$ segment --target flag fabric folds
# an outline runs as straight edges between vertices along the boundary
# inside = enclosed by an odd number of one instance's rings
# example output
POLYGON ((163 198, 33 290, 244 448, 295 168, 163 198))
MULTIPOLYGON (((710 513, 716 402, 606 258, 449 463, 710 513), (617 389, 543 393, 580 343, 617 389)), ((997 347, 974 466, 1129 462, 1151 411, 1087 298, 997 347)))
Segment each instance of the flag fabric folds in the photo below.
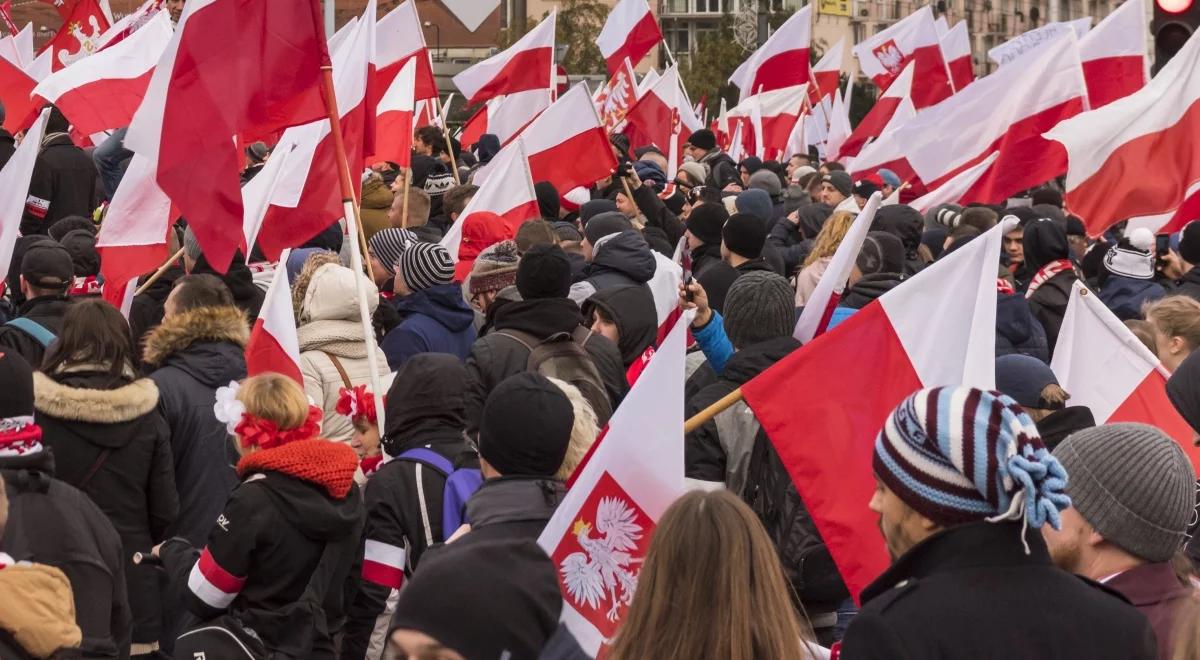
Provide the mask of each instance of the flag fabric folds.
POLYGON ((870 78, 882 90, 886 90, 910 61, 915 63, 914 84, 911 94, 915 107, 919 110, 933 105, 949 97, 953 93, 949 72, 943 57, 931 7, 928 4, 853 48, 863 74, 870 78))
POLYGON ((740 89, 740 102, 755 94, 800 85, 809 81, 812 13, 811 5, 806 5, 795 13, 782 25, 744 62, 737 68, 728 81, 740 89))
POLYGON ((535 89, 550 89, 553 85, 553 60, 555 40, 556 11, 552 10, 547 18, 507 49, 466 69, 453 77, 453 83, 462 92, 469 106, 497 96, 535 89))
POLYGON ((601 53, 605 60, 609 75, 615 74, 627 58, 631 64, 636 64, 662 40, 662 33, 658 23, 645 0, 620 0, 612 9, 596 41, 601 53))

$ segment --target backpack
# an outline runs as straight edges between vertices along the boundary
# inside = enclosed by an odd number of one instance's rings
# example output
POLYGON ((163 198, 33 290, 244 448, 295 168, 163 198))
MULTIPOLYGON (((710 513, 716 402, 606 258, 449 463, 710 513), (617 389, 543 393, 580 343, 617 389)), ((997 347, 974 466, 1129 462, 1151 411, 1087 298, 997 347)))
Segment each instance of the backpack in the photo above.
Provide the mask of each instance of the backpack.
POLYGON ((481 486, 483 481, 481 470, 473 468, 455 468, 451 461, 435 451, 421 446, 403 452, 397 456, 395 460, 404 460, 423 464, 442 474, 446 478, 443 494, 442 538, 436 540, 443 541, 452 534, 463 524, 467 522, 465 513, 466 503, 481 486))
POLYGON ((578 388, 591 406, 600 424, 606 424, 613 412, 606 389, 597 368, 585 347, 592 333, 583 327, 577 327, 573 333, 559 332, 541 340, 528 333, 511 329, 498 331, 494 334, 508 337, 526 347, 530 352, 525 370, 537 373, 548 378, 555 378, 569 383, 578 388))
POLYGON ((5 325, 19 329, 30 336, 41 344, 43 348, 47 348, 56 340, 56 335, 51 331, 37 322, 25 317, 19 317, 9 321, 5 325))

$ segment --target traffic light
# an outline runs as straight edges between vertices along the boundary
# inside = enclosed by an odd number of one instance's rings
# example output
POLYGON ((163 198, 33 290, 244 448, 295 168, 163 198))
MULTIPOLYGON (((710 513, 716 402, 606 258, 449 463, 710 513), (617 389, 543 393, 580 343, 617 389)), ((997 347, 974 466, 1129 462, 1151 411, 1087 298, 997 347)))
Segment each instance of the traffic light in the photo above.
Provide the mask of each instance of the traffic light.
POLYGON ((1154 37, 1155 51, 1155 60, 1151 71, 1157 73, 1182 47, 1200 25, 1200 4, 1195 0, 1154 0, 1154 15, 1151 28, 1154 37))

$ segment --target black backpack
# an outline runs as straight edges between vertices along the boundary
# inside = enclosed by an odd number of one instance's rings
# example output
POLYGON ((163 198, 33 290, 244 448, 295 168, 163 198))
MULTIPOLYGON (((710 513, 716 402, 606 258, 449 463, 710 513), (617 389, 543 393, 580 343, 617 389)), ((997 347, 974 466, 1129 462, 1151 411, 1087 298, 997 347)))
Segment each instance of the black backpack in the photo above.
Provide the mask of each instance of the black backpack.
POLYGON ((570 383, 580 390, 591 406, 601 427, 606 424, 612 413, 612 406, 598 370, 585 347, 591 335, 590 331, 580 326, 573 333, 559 332, 540 340, 530 333, 509 329, 494 333, 509 338, 523 345, 530 351, 525 371, 534 372, 549 378, 556 378, 570 383))

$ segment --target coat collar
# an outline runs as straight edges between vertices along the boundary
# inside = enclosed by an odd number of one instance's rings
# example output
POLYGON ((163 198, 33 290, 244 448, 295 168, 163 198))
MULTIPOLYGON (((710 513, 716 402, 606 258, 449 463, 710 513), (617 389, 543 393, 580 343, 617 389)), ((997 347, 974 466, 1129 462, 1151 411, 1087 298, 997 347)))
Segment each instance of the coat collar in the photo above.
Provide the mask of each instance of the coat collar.
POLYGON ((1169 562, 1158 562, 1139 566, 1121 573, 1106 582, 1107 586, 1120 592, 1136 607, 1155 605, 1166 601, 1189 596, 1192 592, 1192 588, 1181 583, 1169 562))
POLYGON ((35 406, 37 412, 64 420, 108 424, 131 421, 152 411, 158 403, 159 393, 156 385, 150 379, 140 379, 113 389, 95 389, 75 387, 57 382, 41 372, 34 372, 35 406))
POLYGON ((487 480, 469 500, 466 509, 467 517, 473 528, 502 523, 538 521, 548 521, 565 495, 565 488, 561 482, 542 478, 501 477, 487 480))
POLYGON ((170 356, 186 349, 196 342, 204 341, 227 342, 244 347, 249 335, 248 324, 244 312, 235 306, 214 306, 197 308, 166 319, 148 335, 145 341, 144 360, 148 365, 159 365, 170 356))

